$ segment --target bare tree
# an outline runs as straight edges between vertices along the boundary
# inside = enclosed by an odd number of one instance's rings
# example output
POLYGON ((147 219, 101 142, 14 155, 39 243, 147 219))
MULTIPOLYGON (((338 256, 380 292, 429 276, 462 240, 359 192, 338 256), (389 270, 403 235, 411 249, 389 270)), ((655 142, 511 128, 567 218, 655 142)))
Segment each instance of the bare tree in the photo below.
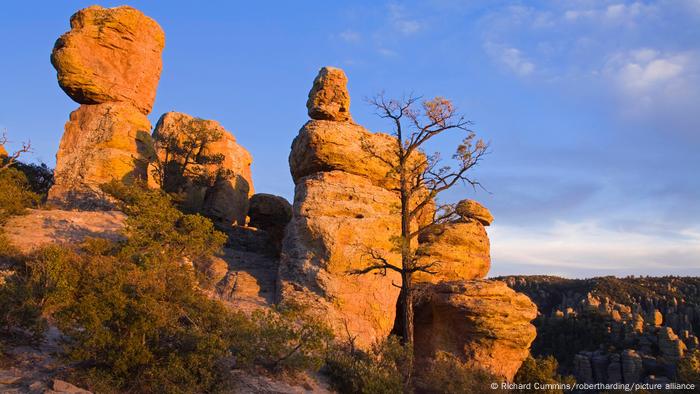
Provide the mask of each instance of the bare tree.
MULTIPOLYGON (((0 155, 0 171, 8 168, 15 164, 22 154, 31 152, 31 142, 27 141, 22 143, 22 147, 11 154, 8 153, 7 156, 0 155)), ((8 143, 8 139, 4 131, 0 137, 0 147, 4 147, 8 143)))
POLYGON ((476 137, 469 127, 472 123, 459 114, 449 100, 440 97, 420 102, 420 98, 410 96, 402 100, 386 99, 382 94, 368 101, 376 108, 378 116, 391 121, 395 143, 389 152, 378 148, 369 141, 363 141, 362 146, 365 151, 388 166, 387 178, 392 180, 390 190, 400 195, 401 235, 394 237, 396 250, 401 256, 400 264, 394 263, 380 250, 367 250, 371 263, 362 269, 351 271, 355 274, 398 272, 401 276, 400 294, 397 306, 400 311, 397 320, 401 326, 399 331, 404 344, 413 347, 413 307, 414 293, 413 276, 417 271, 435 275, 434 268, 437 262, 420 262, 416 253, 418 236, 430 229, 458 218, 454 204, 434 205, 439 194, 459 184, 466 184, 475 188, 481 184, 469 176, 469 170, 478 164, 488 151, 488 144, 476 137), (441 134, 452 131, 466 134, 452 157, 451 163, 445 163, 438 152, 431 155, 424 154, 424 148, 429 141, 441 134), (427 212, 433 213, 427 219, 423 216, 427 212))

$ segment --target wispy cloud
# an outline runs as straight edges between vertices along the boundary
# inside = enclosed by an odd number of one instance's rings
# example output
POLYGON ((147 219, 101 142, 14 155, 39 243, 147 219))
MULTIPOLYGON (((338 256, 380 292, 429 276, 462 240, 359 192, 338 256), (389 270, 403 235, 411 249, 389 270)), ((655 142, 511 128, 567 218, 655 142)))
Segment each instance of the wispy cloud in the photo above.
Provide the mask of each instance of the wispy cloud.
POLYGON ((418 32, 424 27, 423 23, 415 19, 409 17, 405 7, 396 3, 392 3, 388 5, 389 20, 392 27, 401 34, 410 35, 418 32))
POLYGON ((490 57, 502 66, 519 76, 527 76, 533 73, 535 69, 535 64, 525 56, 522 51, 516 48, 495 44, 491 42, 488 42, 483 45, 490 57))
POLYGON ((338 37, 342 40, 349 43, 356 43, 360 42, 362 37, 360 33, 356 31, 350 30, 346 30, 338 34, 338 37))
POLYGON ((613 229, 595 220, 578 222, 557 222, 548 227, 522 227, 494 225, 490 230, 493 264, 506 264, 510 266, 529 266, 531 271, 547 274, 553 271, 570 276, 585 276, 591 274, 590 269, 596 267, 599 276, 612 273, 645 274, 662 274, 675 273, 700 274, 700 229, 696 228, 679 229, 667 236, 654 235, 613 229))

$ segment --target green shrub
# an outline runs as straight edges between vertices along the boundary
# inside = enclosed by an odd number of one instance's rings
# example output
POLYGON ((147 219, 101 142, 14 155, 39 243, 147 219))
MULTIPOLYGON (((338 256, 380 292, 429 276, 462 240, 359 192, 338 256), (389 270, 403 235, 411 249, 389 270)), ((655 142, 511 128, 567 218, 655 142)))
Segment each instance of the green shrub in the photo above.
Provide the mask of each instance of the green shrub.
POLYGON ((395 336, 391 336, 385 340, 373 346, 367 351, 356 349, 352 340, 347 343, 336 345, 328 354, 325 371, 329 376, 335 388, 342 393, 380 393, 384 394, 397 393, 402 393, 410 388, 410 375, 412 368, 412 352, 401 344, 395 336))
POLYGON ((471 393, 477 394, 482 393, 493 393, 498 394, 506 391, 499 388, 495 389, 491 389, 491 384, 502 380, 481 369, 471 367, 466 365, 457 357, 449 353, 443 352, 439 352, 433 359, 428 361, 417 370, 416 375, 416 381, 415 385, 418 391, 422 393, 448 394, 471 393))
POLYGON ((26 208, 37 206, 40 201, 40 197, 32 191, 29 182, 24 174, 15 168, 10 167, 5 169, 0 170, 0 223, 4 222, 8 217, 21 214, 25 212, 26 208))
POLYGON ((237 349, 237 354, 242 363, 261 365, 274 373, 282 371, 294 373, 306 370, 318 370, 323 364, 329 345, 333 338, 332 330, 319 318, 307 313, 306 309, 293 303, 286 303, 274 309, 254 311, 251 318, 251 331, 247 339, 238 345, 242 346, 237 349))
MULTIPOLYGON (((550 384, 569 384, 573 386, 575 379, 571 376, 562 376, 557 373, 558 365, 557 361, 552 355, 544 358, 535 358, 529 356, 524 361, 514 378, 514 383, 521 384, 525 384, 529 383, 533 384, 537 382, 541 385, 550 384)), ((543 388, 535 390, 533 385, 532 391, 520 391, 525 392, 552 394, 560 394, 564 392, 563 390, 558 388, 544 389, 543 388)))

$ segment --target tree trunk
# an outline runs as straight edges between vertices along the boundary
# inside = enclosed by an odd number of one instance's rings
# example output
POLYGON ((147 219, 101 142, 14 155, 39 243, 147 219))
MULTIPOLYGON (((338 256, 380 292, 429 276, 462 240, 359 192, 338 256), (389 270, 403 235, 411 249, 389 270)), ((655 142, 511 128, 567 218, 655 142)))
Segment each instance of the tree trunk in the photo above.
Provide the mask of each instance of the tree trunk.
POLYGON ((401 309, 401 318, 403 325, 401 334, 403 344, 412 348, 414 340, 414 324, 413 301, 412 279, 410 273, 403 273, 402 286, 399 298, 400 298, 399 302, 401 309))

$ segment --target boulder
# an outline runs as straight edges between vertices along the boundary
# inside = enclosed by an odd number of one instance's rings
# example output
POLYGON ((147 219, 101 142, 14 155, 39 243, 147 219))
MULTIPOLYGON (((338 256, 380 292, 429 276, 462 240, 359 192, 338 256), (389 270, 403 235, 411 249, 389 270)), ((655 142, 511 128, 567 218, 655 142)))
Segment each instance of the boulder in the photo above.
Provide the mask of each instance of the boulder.
POLYGON ((642 357, 634 350, 628 349, 621 352, 621 360, 623 383, 635 383, 640 381, 643 376, 644 372, 642 357))
POLYGON ((529 354, 529 348, 536 335, 535 327, 530 323, 537 315, 537 308, 528 297, 512 290, 503 282, 487 280, 444 282, 437 284, 422 284, 418 286, 414 306, 415 317, 414 346, 417 359, 432 357, 439 351, 450 352, 469 365, 485 369, 495 375, 512 380, 522 362, 529 354))
POLYGON ((589 355, 585 353, 580 353, 575 355, 573 362, 573 372, 578 382, 585 383, 594 383, 593 370, 591 365, 591 361, 589 355))
POLYGON ((358 346, 369 347, 374 341, 386 337, 392 329, 398 290, 392 283, 401 283, 397 272, 389 271, 386 276, 374 274, 352 275, 353 271, 363 269, 373 262, 370 256, 370 251, 378 252, 395 263, 401 261, 396 254, 388 252, 392 247, 391 237, 399 227, 399 217, 391 212, 396 196, 385 189, 374 185, 366 178, 340 171, 318 173, 301 179, 296 185, 292 219, 288 225, 282 249, 278 287, 280 301, 291 300, 312 305, 314 310, 326 317, 339 337, 344 338, 349 334, 356 337, 358 346))
MULTIPOLYGON (((185 189, 186 206, 193 211, 202 213, 221 225, 229 226, 233 223, 241 225, 245 224, 248 208, 249 197, 254 193, 251 171, 252 158, 249 152, 236 142, 235 137, 216 121, 197 118, 183 113, 169 112, 161 116, 154 130, 153 135, 153 140, 173 136, 183 146, 193 127, 199 130, 204 130, 219 138, 203 145, 200 155, 223 158, 222 163, 212 164, 192 164, 193 167, 200 166, 205 171, 213 176, 219 169, 223 169, 226 175, 210 185, 188 184, 185 189)), ((156 145, 157 153, 162 161, 166 160, 164 147, 156 145)))
POLYGON ((311 120, 304 125, 292 144, 292 149, 289 159, 291 173, 295 182, 304 177, 318 172, 338 170, 368 178, 374 184, 380 186, 388 186, 395 183, 389 173, 391 169, 384 160, 391 160, 391 148, 395 141, 391 136, 379 133, 371 133, 362 126, 348 122, 336 122, 320 120, 311 120))
POLYGON ((687 348, 683 341, 674 333, 671 327, 663 326, 659 328, 658 335, 658 347, 662 357, 666 360, 675 363, 683 357, 687 348))
POLYGON ((475 220, 479 222, 485 226, 489 226, 493 221, 493 217, 489 210, 479 203, 473 200, 466 199, 461 201, 455 206, 456 213, 466 220, 475 220))
POLYGON ((81 104, 96 104, 114 102, 128 102, 144 114, 151 112, 162 67, 161 53, 165 43, 164 33, 157 23, 136 9, 126 6, 111 8, 92 6, 76 12, 70 19, 71 29, 57 40, 51 55, 51 62, 57 71, 59 85, 72 99, 81 104))
POLYGON ((313 83, 313 86, 309 93, 307 104, 308 114, 311 119, 321 120, 342 121, 352 121, 350 114, 350 98, 347 88, 347 78, 343 70, 332 67, 323 67, 319 72, 313 83))
POLYGON ((263 193, 253 195, 250 199, 248 212, 249 222, 249 226, 261 229, 268 232, 279 251, 284 234, 287 225, 292 217, 292 207, 290 203, 282 197, 263 193))
POLYGON ((56 156, 55 183, 48 195, 49 202, 63 208, 77 208, 85 210, 113 208, 111 203, 98 186, 113 180, 130 181, 140 179, 145 181, 147 164, 146 144, 151 126, 146 116, 128 103, 106 103, 95 105, 83 105, 71 113, 56 156))
POLYGON ((483 225, 477 221, 449 223, 439 226, 435 226, 419 236, 420 247, 417 252, 421 264, 436 264, 430 269, 437 273, 433 274, 417 272, 413 279, 418 282, 431 282, 479 279, 486 277, 490 268, 490 245, 488 237, 483 225))

